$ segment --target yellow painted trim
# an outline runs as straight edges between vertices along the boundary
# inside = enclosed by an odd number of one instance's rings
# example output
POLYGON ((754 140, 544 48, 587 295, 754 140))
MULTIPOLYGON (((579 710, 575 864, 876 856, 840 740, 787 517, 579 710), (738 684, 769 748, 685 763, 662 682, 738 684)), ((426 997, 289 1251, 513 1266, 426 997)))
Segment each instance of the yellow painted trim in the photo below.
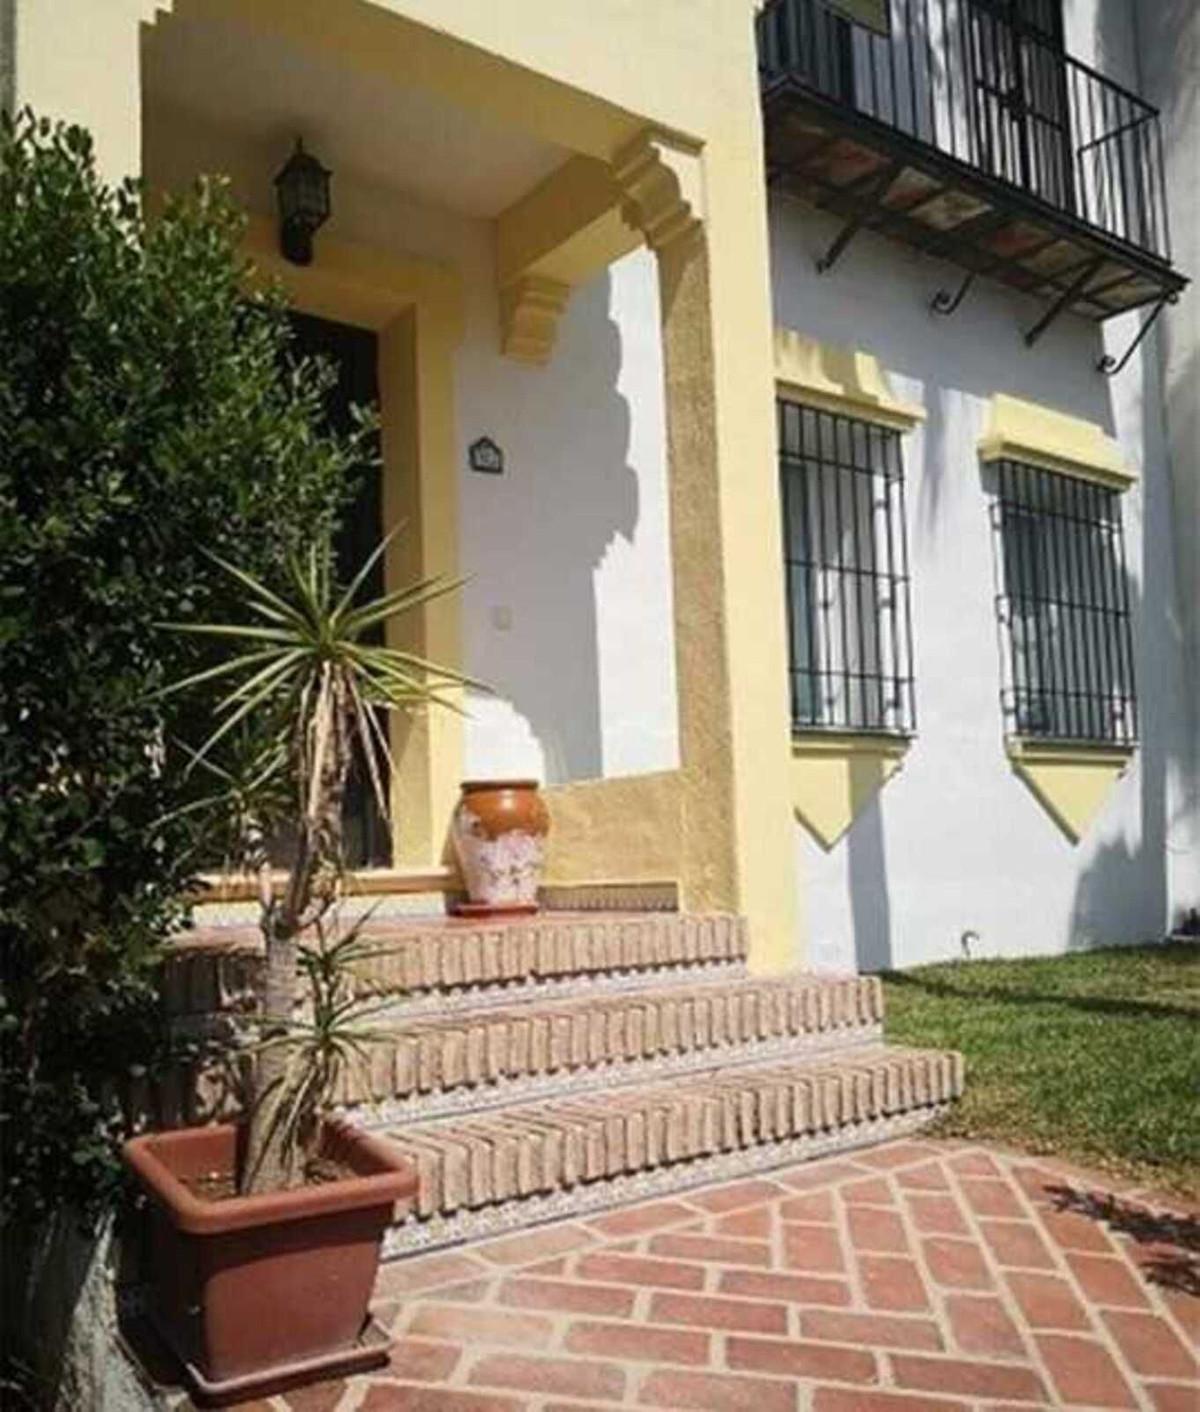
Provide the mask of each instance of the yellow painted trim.
MULTIPOLYGON (((396 257, 370 247, 319 237, 313 264, 295 267, 279 255, 274 221, 251 214, 243 246, 260 279, 278 280, 295 306, 308 313, 376 330, 379 335, 379 379, 384 469, 382 514, 385 532, 404 522, 408 529, 390 543, 385 560, 385 586, 388 591, 437 574, 454 577, 458 571, 458 478, 454 400, 454 352, 464 332, 461 281, 455 270, 430 261, 396 257)), ((390 735, 395 769, 392 782, 393 860, 398 867, 440 865, 463 768, 464 736, 462 717, 445 709, 404 716, 393 712, 390 735)), ((454 667, 462 662, 460 598, 452 594, 430 603, 408 622, 388 625, 389 642, 454 667)))
POLYGON ((857 816, 885 783, 900 769, 911 742, 910 738, 862 733, 826 733, 797 734, 792 741, 792 796, 796 816, 804 823, 824 849, 828 850, 842 837, 857 816))
POLYGON ((577 286, 640 245, 641 235, 621 218, 621 194, 608 163, 579 155, 571 159, 498 217, 496 231, 497 282, 502 289, 526 275, 536 275, 577 286))
POLYGON ((1092 746, 1083 744, 1010 740, 1006 748, 1014 769, 1069 839, 1078 842, 1101 809, 1116 782, 1125 771, 1134 753, 1133 747, 1092 746))
POLYGON ((1031 402, 1004 394, 996 394, 990 401, 986 426, 978 444, 980 458, 985 462, 1006 459, 1018 460, 1044 469, 1085 478, 1118 489, 1126 489, 1136 478, 1124 460, 1117 442, 1106 434, 1098 424, 1031 402))
POLYGON ((462 279, 453 267, 422 259, 398 257, 369 246, 318 236, 314 261, 308 266, 293 265, 279 254, 276 222, 258 213, 248 213, 243 248, 261 278, 281 283, 290 300, 307 312, 380 331, 416 304, 436 311, 453 342, 461 341, 464 325, 462 279))
POLYGON ((901 402, 892 396, 884 370, 875 356, 861 350, 825 344, 794 330, 778 327, 774 331, 775 383, 781 395, 827 411, 847 414, 902 431, 907 431, 924 420, 926 411, 920 406, 901 402))
MULTIPOLYGON (((444 0, 436 0, 426 23, 418 13, 422 6, 406 3, 407 14, 399 14, 397 0, 338 0, 252 0, 171 0, 171 5, 194 19, 208 17, 277 36, 300 50, 314 50, 354 72, 374 74, 398 86, 428 91, 487 120, 602 158, 639 128, 640 121, 618 104, 505 57, 502 53, 456 37, 444 0)), ((500 23, 509 34, 521 33, 520 19, 511 3, 504 7, 500 23)), ((540 8, 532 16, 526 7, 526 28, 549 29, 540 8)), ((169 0, 156 0, 154 9, 165 10, 169 0)), ((156 14, 156 23, 169 23, 168 15, 156 14)), ((576 43, 581 53, 585 28, 576 43)), ((93 0, 73 0, 77 4, 93 5, 93 0)), ((153 0, 135 0, 143 8, 153 0)), ((495 15, 494 0, 486 6, 495 15)))
POLYGON ((551 818, 544 883, 548 886, 596 884, 597 879, 643 884, 679 879, 682 867, 682 791, 680 773, 675 771, 577 782, 543 790, 551 818))

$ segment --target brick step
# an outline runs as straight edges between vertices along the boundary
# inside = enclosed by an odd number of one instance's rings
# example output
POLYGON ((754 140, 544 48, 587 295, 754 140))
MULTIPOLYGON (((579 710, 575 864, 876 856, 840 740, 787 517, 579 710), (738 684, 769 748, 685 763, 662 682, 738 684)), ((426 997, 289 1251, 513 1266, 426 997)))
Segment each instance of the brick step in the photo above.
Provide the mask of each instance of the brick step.
MULTIPOLYGON (((633 981, 645 976, 699 977, 708 974, 743 975, 748 942, 745 920, 728 914, 548 912, 535 916, 475 922, 446 917, 371 917, 363 931, 377 946, 376 953, 356 966, 359 993, 400 999, 414 1011, 476 1007, 490 995, 506 1001, 516 994, 587 994, 596 977, 633 981)), ((167 1013, 186 1028, 207 1027, 215 1018, 253 1012, 265 969, 262 943, 256 927, 245 923, 198 927, 173 943, 164 968, 163 987, 167 1013)))
POLYGON ((744 963, 749 944, 745 920, 730 914, 656 913, 551 913, 477 923, 448 918, 429 924, 371 922, 366 934, 380 939, 379 955, 355 968, 361 993, 418 997, 429 992, 440 1006, 445 992, 466 991, 474 1004, 480 988, 560 983, 569 980, 744 963))
POLYGON ((881 984, 875 977, 826 978, 792 975, 773 978, 724 978, 719 982, 643 982, 635 989, 604 991, 595 979, 586 998, 528 1000, 455 1013, 378 1017, 366 1062, 346 1072, 336 1102, 353 1107, 372 1125, 526 1100, 553 1093, 652 1080, 703 1067, 779 1055, 794 1056, 880 1038, 883 1004, 881 984))
POLYGON ((923 1126, 962 1091, 963 1067, 960 1055, 873 1045, 857 1047, 826 1058, 721 1067, 655 1085, 618 1089, 410 1125, 388 1134, 416 1163, 421 1177, 417 1209, 390 1231, 385 1248, 390 1257, 521 1227, 566 1215, 579 1215, 650 1196, 890 1138, 923 1126))

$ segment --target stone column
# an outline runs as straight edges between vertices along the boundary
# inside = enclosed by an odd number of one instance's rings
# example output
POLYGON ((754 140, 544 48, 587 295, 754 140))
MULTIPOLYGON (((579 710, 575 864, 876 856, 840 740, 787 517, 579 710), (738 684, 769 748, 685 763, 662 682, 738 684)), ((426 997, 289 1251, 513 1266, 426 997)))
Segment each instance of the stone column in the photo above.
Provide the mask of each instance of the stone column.
MULTIPOLYGON (((730 449, 761 446, 768 459, 770 440, 755 423, 753 437, 738 436, 745 419, 767 414, 770 393, 767 326, 762 328, 764 386, 753 405, 744 405, 732 387, 722 384, 713 283, 714 255, 704 217, 703 171, 699 154, 647 132, 619 153, 612 165, 627 204, 627 218, 641 230, 658 260, 664 361, 682 783, 682 904, 690 910, 737 910, 751 923, 751 964, 759 970, 780 969, 796 961, 793 825, 787 803, 788 737, 782 622, 781 560, 773 467, 735 464, 730 449), (738 503, 744 495, 777 527, 762 543, 750 543, 738 503), (759 690, 760 671, 738 672, 737 660, 765 662, 773 690, 759 690)), ((766 251, 748 252, 762 266, 766 251)))

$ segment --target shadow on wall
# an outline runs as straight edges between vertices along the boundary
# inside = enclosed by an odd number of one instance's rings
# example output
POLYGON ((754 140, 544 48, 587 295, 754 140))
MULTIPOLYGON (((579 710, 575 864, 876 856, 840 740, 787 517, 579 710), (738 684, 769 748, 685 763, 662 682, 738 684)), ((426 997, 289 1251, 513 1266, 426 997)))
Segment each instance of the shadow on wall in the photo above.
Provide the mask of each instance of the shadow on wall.
POLYGON ((847 849, 852 923, 856 968, 861 973, 892 970, 893 956, 891 910, 886 851, 881 806, 878 792, 848 830, 847 849))
MULTIPOLYGON (((1099 848, 1077 882, 1071 917, 1070 946, 1080 949, 1105 942, 1159 940, 1171 927, 1168 852, 1172 845, 1167 780, 1172 763, 1183 767, 1183 752, 1169 752, 1170 726, 1166 685, 1183 653, 1178 617, 1174 611, 1173 534, 1170 485, 1166 470, 1160 410, 1161 387, 1155 334, 1139 359, 1144 471, 1141 486, 1141 585, 1126 571, 1125 578, 1132 622, 1140 745, 1130 769, 1136 769, 1139 789, 1139 828, 1135 843, 1119 837, 1099 848), (1147 914, 1153 917, 1152 930, 1147 934, 1147 914)), ((1131 547, 1126 515, 1127 546, 1131 547)), ((1194 789, 1189 805, 1195 809, 1194 789)))
POLYGON ((514 505, 514 484, 496 501, 497 517, 492 529, 508 540, 479 584, 487 598, 487 642, 477 673, 528 722, 543 756, 546 784, 598 777, 604 773, 596 573, 616 536, 632 540, 639 517, 638 475, 629 463, 632 413, 617 384, 622 360, 622 331, 612 315, 612 280, 606 273, 573 294, 551 365, 530 375, 530 401, 521 411, 528 424, 517 430, 527 466, 513 469, 526 477, 514 505))

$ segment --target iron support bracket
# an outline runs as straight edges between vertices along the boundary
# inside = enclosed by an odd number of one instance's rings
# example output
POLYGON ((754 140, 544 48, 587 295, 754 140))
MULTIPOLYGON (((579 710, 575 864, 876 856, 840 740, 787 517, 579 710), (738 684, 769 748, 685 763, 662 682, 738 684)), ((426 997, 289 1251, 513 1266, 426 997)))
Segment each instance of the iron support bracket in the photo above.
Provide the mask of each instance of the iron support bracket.
POLYGON ((1047 311, 1025 335, 1026 346, 1032 346, 1060 315, 1067 308, 1072 304, 1103 264, 1104 258, 1099 258, 1083 268, 1072 282, 1053 303, 1047 311))
POLYGON ((952 293, 946 288, 939 289, 931 302, 930 308, 933 313, 946 316, 952 315, 958 308, 976 278, 976 271, 969 271, 964 278, 956 291, 952 293))
POLYGON ((877 213, 897 176, 903 168, 903 163, 896 162, 889 165, 867 189, 863 206, 843 227, 824 254, 815 262, 818 273, 825 273, 832 269, 850 242, 868 220, 877 213))
POLYGON ((1109 354, 1104 354, 1098 361, 1096 365, 1097 370, 1107 376, 1115 376, 1124 368, 1159 316, 1166 305, 1178 303, 1178 293, 1172 291, 1159 298, 1155 303, 1148 317, 1142 322, 1136 335, 1119 361, 1109 354))

